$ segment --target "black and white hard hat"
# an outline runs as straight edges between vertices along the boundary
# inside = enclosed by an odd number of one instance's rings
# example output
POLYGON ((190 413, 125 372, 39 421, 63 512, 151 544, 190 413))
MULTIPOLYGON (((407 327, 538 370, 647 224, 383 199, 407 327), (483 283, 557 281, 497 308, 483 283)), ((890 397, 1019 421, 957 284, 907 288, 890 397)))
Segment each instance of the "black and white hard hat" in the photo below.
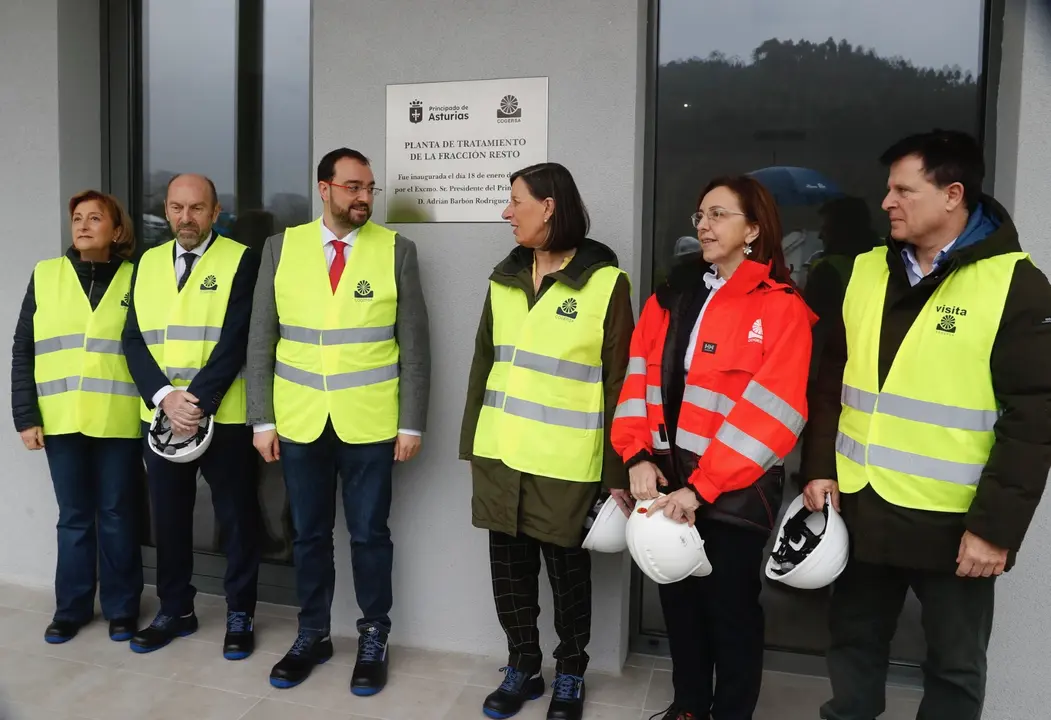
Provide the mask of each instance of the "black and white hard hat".
POLYGON ((582 544, 583 548, 590 551, 609 553, 617 553, 622 552, 628 547, 625 534, 627 522, 627 518, 622 511, 613 497, 604 491, 597 499, 586 518, 584 527, 587 532, 582 544))
POLYGON ((830 585, 844 571, 849 555, 849 540, 846 525, 831 504, 831 497, 827 496, 822 510, 814 513, 805 507, 803 495, 799 495, 789 506, 782 521, 775 546, 766 566, 766 577, 799 589, 818 589, 830 585))
POLYGON ((211 442, 214 430, 214 422, 210 416, 204 415, 200 421, 196 432, 191 435, 179 435, 173 430, 170 420, 160 407, 157 407, 148 432, 148 444, 152 451, 164 459, 177 463, 189 463, 199 458, 207 449, 211 442))

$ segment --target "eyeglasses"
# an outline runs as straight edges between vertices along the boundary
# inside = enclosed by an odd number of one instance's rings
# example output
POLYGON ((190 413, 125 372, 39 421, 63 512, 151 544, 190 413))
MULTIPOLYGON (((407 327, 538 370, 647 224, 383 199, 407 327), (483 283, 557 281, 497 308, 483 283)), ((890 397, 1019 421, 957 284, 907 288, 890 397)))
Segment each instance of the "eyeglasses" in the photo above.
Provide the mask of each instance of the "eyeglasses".
POLYGON ((329 182, 328 184, 333 187, 337 187, 345 190, 354 196, 364 192, 369 195, 374 196, 378 195, 382 193, 382 189, 372 186, 364 186, 359 184, 345 185, 329 182))
MULTIPOLYGON (((738 216, 747 217, 746 213, 741 212, 731 211, 721 207, 713 207, 707 211, 707 216, 711 224, 716 224, 730 216, 738 216)), ((698 228, 705 217, 705 211, 698 211, 689 217, 694 228, 698 228)))

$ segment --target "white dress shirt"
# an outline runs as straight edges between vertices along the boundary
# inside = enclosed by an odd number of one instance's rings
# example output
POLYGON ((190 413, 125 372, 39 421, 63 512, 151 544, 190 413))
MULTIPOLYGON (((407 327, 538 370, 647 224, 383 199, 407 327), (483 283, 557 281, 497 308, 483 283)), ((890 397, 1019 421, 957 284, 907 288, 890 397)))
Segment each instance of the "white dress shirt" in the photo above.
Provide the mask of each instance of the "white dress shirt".
POLYGON ((708 306, 718 290, 726 284, 726 280, 720 277, 714 265, 711 271, 702 276, 705 284, 709 289, 709 293, 704 303, 693 328, 690 337, 684 360, 684 370, 688 373, 690 369, 695 352, 701 324, 708 306))
MULTIPOLYGON (((213 231, 205 241, 195 248, 191 250, 185 250, 176 240, 175 245, 174 271, 177 284, 186 268, 187 256, 191 255, 196 256, 194 263, 198 263, 203 254, 212 241, 215 235, 213 231)), ((161 401, 170 393, 176 389, 170 384, 163 387, 155 393, 152 399, 155 407, 159 406, 161 401)))
MULTIPOLYGON (((336 256, 336 249, 332 242, 339 240, 347 244, 343 249, 345 262, 349 262, 352 247, 360 228, 356 228, 342 238, 337 238, 336 234, 328 227, 322 218, 321 227, 321 238, 325 255, 327 268, 330 270, 336 256)), ((253 431, 256 433, 276 430, 276 423, 261 423, 253 426, 253 431)), ((399 434, 421 437, 423 433, 415 430, 399 429, 399 434)))

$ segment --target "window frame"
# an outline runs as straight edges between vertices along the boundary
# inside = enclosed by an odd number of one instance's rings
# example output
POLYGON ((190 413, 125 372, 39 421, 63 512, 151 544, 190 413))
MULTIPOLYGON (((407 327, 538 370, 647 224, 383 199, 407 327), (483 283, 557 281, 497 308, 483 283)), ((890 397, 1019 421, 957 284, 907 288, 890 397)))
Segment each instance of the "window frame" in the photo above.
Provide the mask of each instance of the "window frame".
MULTIPOLYGON (((658 118, 658 84, 660 37, 660 0, 647 0, 644 65, 644 112, 642 197, 641 276, 637 281, 640 308, 654 290, 654 278, 656 239, 656 153, 658 118)), ((998 90, 1000 77, 1004 20, 1006 0, 983 0, 982 15, 982 61, 979 73, 978 139, 983 148, 987 171, 982 189, 991 196, 995 184, 998 90)), ((669 655, 666 636, 645 630, 644 622, 646 581, 640 570, 632 562, 629 598, 629 651, 644 654, 669 655)), ((802 651, 772 649, 768 646, 765 655, 764 669, 825 677, 827 672, 823 656, 802 651)), ((892 661, 888 681, 922 686, 922 676, 918 665, 892 661)))
MULTIPOLYGON (((145 77, 143 49, 143 0, 99 0, 101 41, 102 175, 103 189, 121 199, 132 218, 138 238, 143 236, 144 182, 145 153, 143 85, 145 77)), ((238 0, 237 93, 237 172, 236 177, 237 211, 263 207, 263 17, 265 0, 238 0)), ((258 589, 260 601, 297 606, 294 566, 263 559, 260 568, 258 589)), ((222 595, 226 560, 220 551, 215 553, 194 550, 194 583, 200 591, 222 595)), ((143 544, 142 551, 146 582, 156 583, 156 548, 143 544)), ((312 188, 308 174, 303 189, 312 188)), ((313 67, 311 63, 309 83, 313 84, 313 67)), ((309 10, 313 28, 313 2, 309 10)))

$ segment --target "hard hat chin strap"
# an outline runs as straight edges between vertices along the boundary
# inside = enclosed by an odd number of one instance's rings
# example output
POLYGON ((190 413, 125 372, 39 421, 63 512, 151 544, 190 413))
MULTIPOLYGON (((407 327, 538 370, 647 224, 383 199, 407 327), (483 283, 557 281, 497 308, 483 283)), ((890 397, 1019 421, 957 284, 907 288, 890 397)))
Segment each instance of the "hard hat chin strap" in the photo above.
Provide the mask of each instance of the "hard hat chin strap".
POLYGON ((149 431, 155 445, 162 451, 171 450, 175 451, 184 449, 193 445, 202 442, 207 432, 206 427, 198 425, 196 432, 179 441, 174 441, 175 435, 169 419, 168 428, 163 428, 165 416, 159 415, 149 431))

